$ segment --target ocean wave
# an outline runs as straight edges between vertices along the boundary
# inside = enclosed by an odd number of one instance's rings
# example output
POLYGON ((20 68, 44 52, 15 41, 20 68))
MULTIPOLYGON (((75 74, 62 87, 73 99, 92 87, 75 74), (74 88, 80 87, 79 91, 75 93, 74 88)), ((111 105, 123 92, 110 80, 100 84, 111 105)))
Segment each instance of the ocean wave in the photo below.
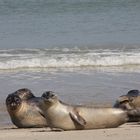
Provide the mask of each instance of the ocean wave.
POLYGON ((140 51, 135 49, 133 50, 126 50, 128 51, 120 50, 98 49, 94 50, 96 49, 81 48, 83 49, 75 48, 70 48, 72 49, 66 48, 56 48, 52 49, 18 49, 0 50, 0 70, 7 70, 27 68, 65 68, 86 67, 104 67, 119 66, 136 65, 140 65, 140 51))

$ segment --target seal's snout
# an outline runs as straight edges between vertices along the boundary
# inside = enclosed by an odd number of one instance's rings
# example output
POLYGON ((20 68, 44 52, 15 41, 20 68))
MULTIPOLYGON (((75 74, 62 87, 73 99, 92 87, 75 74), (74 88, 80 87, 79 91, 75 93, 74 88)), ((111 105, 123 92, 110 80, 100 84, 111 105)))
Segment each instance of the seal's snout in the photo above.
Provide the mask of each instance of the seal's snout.
POLYGON ((42 96, 43 97, 46 99, 49 99, 54 97, 54 95, 55 97, 54 92, 50 91, 47 91, 43 93, 42 96))
POLYGON ((11 107, 15 107, 16 105, 15 101, 14 103, 13 101, 11 104, 11 107))
POLYGON ((14 97, 14 100, 18 105, 21 101, 22 100, 18 97, 14 97))

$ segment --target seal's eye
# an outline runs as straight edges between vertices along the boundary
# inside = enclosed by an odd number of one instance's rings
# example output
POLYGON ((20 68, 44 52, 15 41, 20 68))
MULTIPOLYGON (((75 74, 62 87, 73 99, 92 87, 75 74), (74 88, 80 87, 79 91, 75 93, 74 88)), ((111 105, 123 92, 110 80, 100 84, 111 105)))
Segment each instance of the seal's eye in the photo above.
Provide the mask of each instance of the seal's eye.
POLYGON ((7 103, 11 103, 12 99, 11 97, 8 97, 6 101, 7 103))

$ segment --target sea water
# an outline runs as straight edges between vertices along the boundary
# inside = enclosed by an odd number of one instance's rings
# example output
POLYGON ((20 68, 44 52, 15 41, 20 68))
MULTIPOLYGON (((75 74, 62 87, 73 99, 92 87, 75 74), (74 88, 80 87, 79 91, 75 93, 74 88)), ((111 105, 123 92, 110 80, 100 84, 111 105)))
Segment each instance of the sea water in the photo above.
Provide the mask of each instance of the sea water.
POLYGON ((140 30, 140 0, 57 0, 1 0, 0 3, 0 106, 1 104, 0 122, 7 122, 7 117, 5 109, 5 99, 9 93, 11 93, 21 88, 29 88, 36 96, 40 96, 44 91, 49 90, 56 92, 60 99, 71 104, 88 104, 99 105, 110 104, 110 107, 120 95, 125 94, 132 89, 140 89, 140 30))
POLYGON ((121 47, 127 48, 125 47, 130 44, 130 47, 135 48, 139 47, 140 41, 139 37, 140 35, 140 1, 138 0, 1 0, 0 3, 0 48, 36 48, 46 48, 59 47, 71 48, 76 46, 80 48, 85 47, 89 47, 93 48, 100 44, 102 49, 110 44, 110 48, 116 48, 118 44, 123 44, 121 47))

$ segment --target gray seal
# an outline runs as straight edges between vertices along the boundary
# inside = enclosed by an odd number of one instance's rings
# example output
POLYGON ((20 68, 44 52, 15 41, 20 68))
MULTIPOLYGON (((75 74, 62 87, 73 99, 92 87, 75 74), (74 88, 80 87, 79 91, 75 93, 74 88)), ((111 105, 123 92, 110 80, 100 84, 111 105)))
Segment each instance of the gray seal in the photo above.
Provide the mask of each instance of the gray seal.
POLYGON ((51 91, 47 91, 49 92, 45 92, 42 96, 46 105, 43 107, 42 108, 46 115, 47 123, 48 121, 48 126, 53 129, 54 128, 56 128, 64 130, 72 130, 91 129, 112 128, 113 128, 117 127, 123 124, 127 121, 127 113, 121 109, 109 108, 97 108, 82 106, 74 105, 70 105, 66 104, 59 100, 57 96, 51 91))
POLYGON ((15 125, 19 128, 28 128, 41 127, 45 127, 47 126, 47 122, 45 116, 44 118, 43 113, 40 107, 43 102, 41 97, 35 97, 32 92, 28 89, 26 88, 22 88, 24 89, 20 89, 13 93, 8 95, 8 97, 6 99, 6 104, 7 110, 14 125, 15 125))
POLYGON ((121 109, 126 110, 128 111, 129 119, 128 121, 131 122, 140 121, 140 91, 138 90, 129 90, 131 91, 127 91, 129 92, 125 95, 120 96, 116 101, 114 105, 115 108, 123 108, 121 109))

